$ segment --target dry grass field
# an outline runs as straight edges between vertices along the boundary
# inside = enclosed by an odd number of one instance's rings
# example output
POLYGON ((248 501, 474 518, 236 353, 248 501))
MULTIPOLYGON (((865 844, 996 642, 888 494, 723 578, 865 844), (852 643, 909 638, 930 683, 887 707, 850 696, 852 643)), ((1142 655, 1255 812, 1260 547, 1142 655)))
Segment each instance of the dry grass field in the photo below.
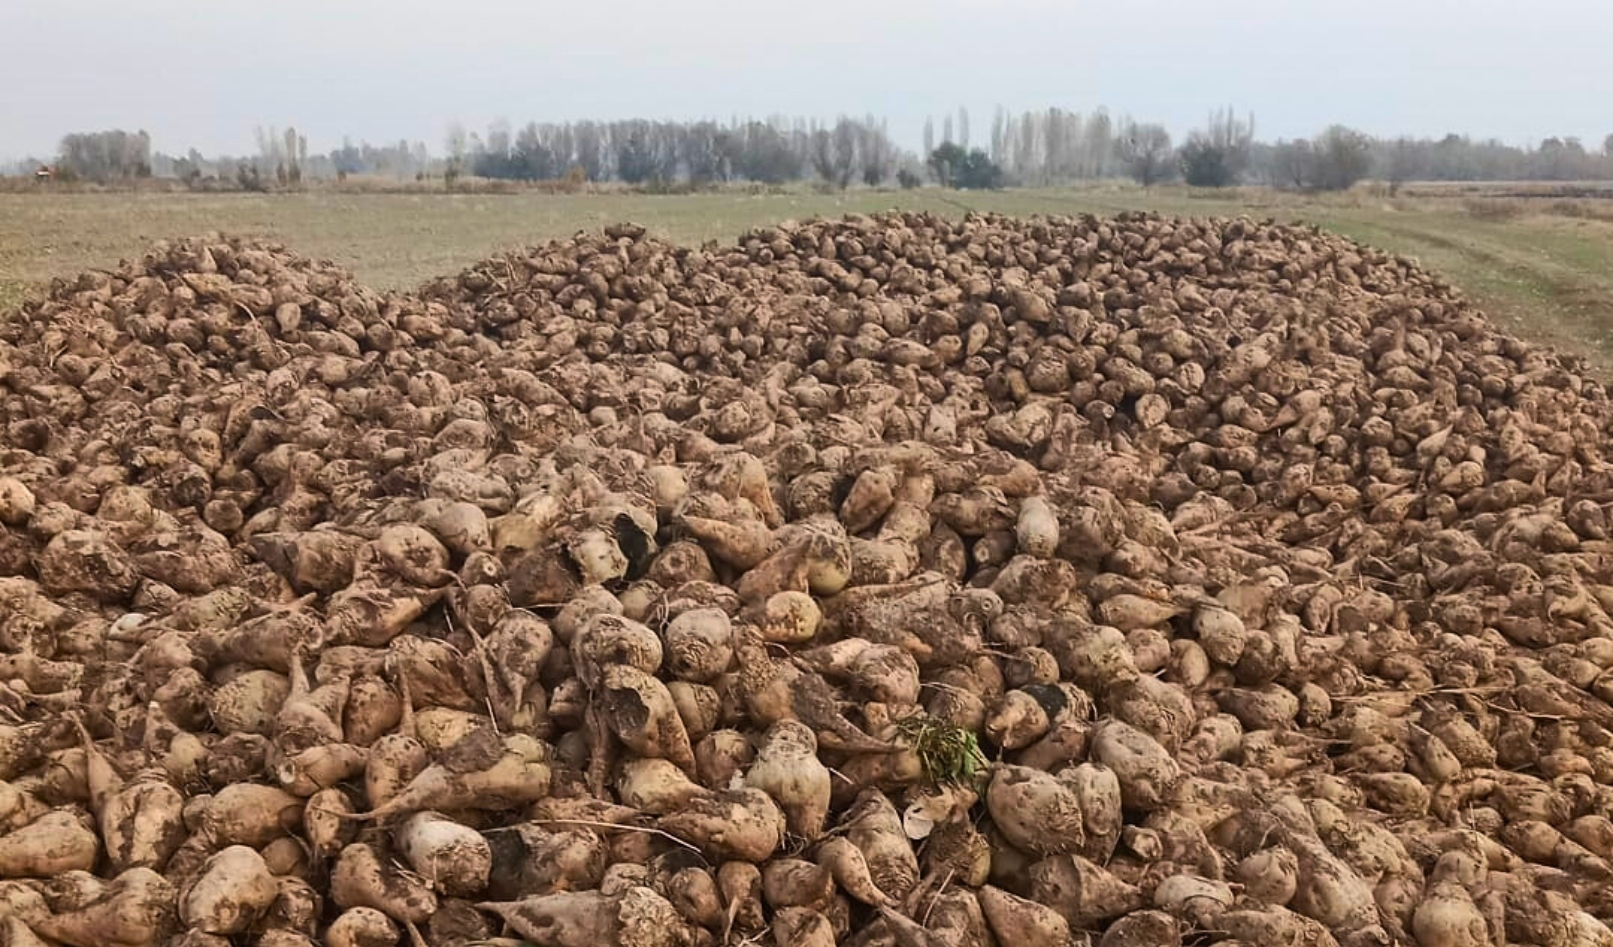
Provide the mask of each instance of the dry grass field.
POLYGON ((309 255, 336 260, 375 285, 402 288, 456 269, 497 250, 630 219, 683 243, 732 238, 747 228, 784 219, 901 208, 958 214, 970 209, 1026 215, 1149 210, 1169 215, 1246 215, 1312 223, 1400 254, 1417 257, 1478 300, 1496 321, 1525 336, 1581 352, 1605 372, 1613 366, 1613 200, 1580 194, 1413 187, 1399 198, 1367 194, 1315 198, 1253 189, 1199 193, 1180 188, 1141 189, 1116 185, 1063 189, 1019 189, 990 193, 919 190, 653 196, 638 194, 484 194, 311 192, 302 194, 0 193, 0 309, 51 279, 137 254, 152 240, 217 230, 274 237, 309 255))

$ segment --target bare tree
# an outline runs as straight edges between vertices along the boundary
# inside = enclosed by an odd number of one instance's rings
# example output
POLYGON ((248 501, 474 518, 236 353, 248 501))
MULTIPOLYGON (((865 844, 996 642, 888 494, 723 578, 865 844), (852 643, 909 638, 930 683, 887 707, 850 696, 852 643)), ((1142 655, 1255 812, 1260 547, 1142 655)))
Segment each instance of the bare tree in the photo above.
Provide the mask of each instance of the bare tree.
POLYGON ((1092 156, 1095 145, 1088 134, 1088 121, 1086 116, 1075 112, 1061 112, 1060 131, 1062 142, 1061 146, 1062 162, 1055 172, 1059 179, 1087 179, 1092 177, 1092 169, 1096 163, 1092 156))
POLYGON ((1371 140, 1365 134, 1341 125, 1333 125, 1326 129, 1311 145, 1316 165, 1313 185, 1326 190, 1346 190, 1367 176, 1371 168, 1372 158, 1371 140))
POLYGON ((832 183, 835 178, 834 137, 830 131, 813 122, 810 130, 811 142, 810 160, 814 171, 824 181, 832 183))
POLYGON ((1120 158, 1127 174, 1144 187, 1148 187, 1165 180, 1171 175, 1172 142, 1168 131, 1160 124, 1130 124, 1123 132, 1118 143, 1120 158))
POLYGON ((932 117, 927 116, 925 122, 923 130, 923 146, 924 156, 926 160, 936 147, 934 122, 932 117))
POLYGON ((723 161, 719 145, 719 128, 714 122, 706 121, 687 126, 684 130, 682 150, 690 181, 695 185, 705 184, 718 179, 722 169, 723 161))
POLYGON ((655 150, 654 131, 649 122, 638 120, 616 124, 611 133, 611 140, 615 153, 617 173, 621 180, 630 184, 641 184, 653 178, 658 170, 655 150))
POLYGON ((658 122, 653 125, 654 133, 652 137, 657 170, 656 177, 663 182, 669 182, 677 179, 684 157, 682 150, 683 141, 680 126, 667 122, 658 122))
POLYGON ((1014 164, 1020 177, 1035 181, 1040 180, 1042 164, 1039 162, 1042 151, 1039 139, 1039 124, 1031 114, 1024 114, 1018 120, 1014 164))
POLYGON ((517 135, 510 158, 511 166, 515 177, 527 180, 548 180, 557 177, 554 154, 545 146, 537 124, 529 122, 517 135))
POLYGON ((957 116, 957 131, 958 137, 956 143, 966 151, 970 148, 970 130, 969 115, 966 107, 959 106, 957 116))
POLYGON ((1064 174, 1068 158, 1066 147, 1065 112, 1056 108, 1050 108, 1046 115, 1041 136, 1044 153, 1040 178, 1042 183, 1046 183, 1064 174))
POLYGON ((736 153, 733 159, 737 173, 747 179, 776 184, 800 178, 807 160, 798 140, 799 136, 780 118, 766 122, 749 122, 739 132, 736 153))
POLYGON ((445 136, 445 149, 450 159, 459 162, 463 161, 468 149, 468 141, 466 129, 459 121, 453 121, 448 126, 445 136))
POLYGON ((1082 178, 1099 179, 1108 176, 1115 147, 1113 123, 1106 109, 1100 107, 1085 121, 1082 129, 1085 146, 1086 158, 1081 173, 1082 178))
POLYGON ((576 161, 587 179, 593 181, 602 180, 606 174, 605 158, 606 152, 605 132, 603 127, 593 122, 584 121, 578 124, 574 129, 576 161))
POLYGON ((879 187, 890 174, 894 155, 884 121, 870 115, 865 117, 859 129, 858 155, 863 183, 871 187, 879 187))
POLYGON ((842 116, 837 123, 834 134, 834 160, 836 175, 835 182, 842 190, 849 185, 858 168, 858 147, 860 135, 860 126, 853 120, 842 116))
POLYGON ((489 125, 486 141, 485 150, 487 154, 503 159, 508 155, 511 145, 511 138, 510 125, 506 119, 498 119, 489 125))
POLYGON ((815 171, 825 182, 842 189, 848 186, 858 167, 858 144, 862 129, 855 121, 841 116, 832 130, 815 126, 812 135, 811 162, 815 171))
POLYGON ((1271 175, 1276 186, 1302 189, 1311 186, 1314 160, 1310 142, 1302 139, 1293 141, 1279 140, 1273 147, 1271 155, 1271 175))
POLYGON ((255 166, 260 173, 269 173, 278 165, 283 165, 285 157, 284 140, 277 129, 273 127, 255 126, 254 133, 258 152, 255 166))
POLYGON ((284 133, 284 149, 288 171, 287 175, 288 183, 294 186, 300 184, 302 173, 298 158, 298 136, 294 127, 288 127, 284 133))
POLYGON ((1223 187, 1237 183, 1247 166, 1254 133, 1253 115, 1241 121, 1230 107, 1212 112, 1206 128, 1192 132, 1180 152, 1183 174, 1189 184, 1196 186, 1223 187))
POLYGON ((1390 146, 1387 154, 1383 160, 1385 175, 1389 183, 1391 196, 1397 194, 1402 184, 1415 178, 1420 172, 1415 145, 1411 139, 1401 136, 1390 146))

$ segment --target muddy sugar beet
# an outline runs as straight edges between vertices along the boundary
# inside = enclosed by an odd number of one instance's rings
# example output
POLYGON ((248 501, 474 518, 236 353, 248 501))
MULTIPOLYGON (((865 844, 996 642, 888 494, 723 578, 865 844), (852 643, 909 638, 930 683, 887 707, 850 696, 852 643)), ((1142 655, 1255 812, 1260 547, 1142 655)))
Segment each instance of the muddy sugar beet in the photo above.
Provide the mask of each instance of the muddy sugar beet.
POLYGON ((693 251, 626 225, 494 258, 408 293, 381 293, 282 247, 217 236, 156 245, 141 260, 59 281, 0 324, 0 943, 135 947, 351 945, 939 945, 1338 944, 1344 947, 1613 944, 1613 703, 1613 469, 1603 457, 1613 408, 1581 364, 1505 336, 1450 287, 1416 265, 1317 231, 1248 221, 890 215, 780 225, 693 251))

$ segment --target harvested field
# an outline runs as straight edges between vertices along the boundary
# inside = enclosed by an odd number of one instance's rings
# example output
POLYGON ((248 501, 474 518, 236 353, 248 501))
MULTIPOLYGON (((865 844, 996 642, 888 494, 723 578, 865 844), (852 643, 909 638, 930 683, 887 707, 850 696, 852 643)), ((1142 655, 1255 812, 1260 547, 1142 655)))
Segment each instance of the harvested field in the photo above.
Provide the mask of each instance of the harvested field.
POLYGON ((162 245, 116 269, 85 272, 0 323, 0 602, 0 929, 8 944, 104 945, 705 945, 1364 945, 1613 944, 1613 862, 1613 544, 1609 537, 1613 404, 1584 367, 1503 333, 1443 280, 1412 263, 1313 229, 1222 219, 886 215, 759 228, 726 245, 683 248, 628 224, 490 258, 407 293, 382 291, 276 245, 216 237, 162 245))
POLYGON ((1516 188, 1408 186, 1406 199, 1366 193, 1332 197, 1290 194, 1257 188, 1216 191, 1097 185, 969 193, 923 188, 911 191, 695 195, 358 193, 325 190, 290 195, 109 193, 103 194, 0 194, 0 307, 16 304, 24 290, 66 273, 114 266, 120 258, 138 256, 154 238, 219 230, 278 240, 316 258, 334 260, 377 289, 406 290, 437 274, 455 271, 499 251, 624 220, 640 221, 658 236, 691 246, 710 240, 729 242, 743 230, 784 220, 898 209, 958 216, 968 210, 1026 215, 1153 211, 1172 216, 1239 215, 1311 223, 1390 252, 1414 257, 1471 296, 1490 317, 1522 337, 1586 356, 1601 373, 1613 366, 1613 225, 1602 200, 1504 199, 1516 188), (1505 217, 1485 220, 1472 214, 1470 203, 1507 205, 1505 217))

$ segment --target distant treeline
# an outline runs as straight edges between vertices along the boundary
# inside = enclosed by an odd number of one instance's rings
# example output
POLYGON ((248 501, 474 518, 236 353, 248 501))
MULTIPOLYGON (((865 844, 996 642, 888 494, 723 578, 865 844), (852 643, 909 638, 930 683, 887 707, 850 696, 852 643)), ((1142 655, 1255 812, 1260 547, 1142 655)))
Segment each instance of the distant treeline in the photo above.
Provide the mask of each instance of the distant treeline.
POLYGON ((613 122, 529 123, 518 129, 497 122, 481 134, 451 125, 443 151, 433 154, 422 141, 378 145, 344 138, 342 146, 327 153, 308 153, 305 138, 294 130, 258 129, 256 154, 205 156, 192 148, 184 157, 152 151, 147 133, 128 134, 120 130, 68 135, 54 161, 28 160, 21 172, 50 163, 61 177, 106 182, 153 176, 196 181, 222 181, 253 189, 294 185, 303 180, 373 175, 401 178, 472 176, 491 179, 545 181, 573 178, 579 182, 621 182, 630 185, 748 181, 777 185, 816 177, 843 188, 858 183, 875 187, 892 181, 903 161, 920 170, 924 164, 895 146, 880 119, 842 118, 828 125, 804 119, 678 122, 637 120, 613 122))
POLYGON ((996 110, 985 136, 972 135, 967 110, 925 121, 922 150, 906 151, 891 138, 883 119, 842 117, 832 122, 783 117, 683 122, 638 120, 601 122, 494 124, 481 133, 452 124, 438 152, 417 140, 377 145, 344 138, 341 148, 310 154, 306 138, 292 129, 258 128, 256 154, 206 156, 191 148, 184 156, 155 151, 146 132, 102 131, 66 135, 53 159, 24 161, 20 174, 48 164, 58 176, 106 183, 148 177, 179 179, 194 186, 261 190, 297 187, 305 180, 366 176, 442 180, 450 187, 461 177, 519 181, 614 182, 641 187, 817 181, 832 187, 937 184, 952 186, 1051 185, 1128 176, 1146 185, 1179 180, 1204 187, 1247 183, 1311 189, 1339 189, 1368 177, 1388 181, 1613 180, 1613 134, 1593 148, 1575 138, 1552 138, 1528 147, 1452 134, 1437 138, 1375 138, 1336 124, 1305 140, 1258 140, 1253 117, 1220 109, 1178 144, 1164 127, 1100 110, 1085 113, 1055 109, 1018 113, 996 110))
POLYGON ((1524 180, 1564 181, 1613 179, 1613 133, 1592 149, 1575 137, 1549 137, 1534 148, 1518 148, 1495 141, 1476 141, 1452 133, 1440 139, 1414 139, 1406 138, 1374 141, 1374 160, 1379 176, 1387 180, 1470 181, 1524 180))
POLYGON ((695 184, 741 180, 777 184, 817 177, 843 188, 857 182, 871 186, 882 185, 895 174, 899 153, 880 120, 870 117, 861 120, 842 118, 828 126, 804 119, 692 123, 636 121, 527 124, 514 133, 506 124, 494 124, 484 137, 453 126, 448 135, 445 173, 459 172, 492 179, 551 180, 573 175, 587 181, 618 181, 633 185, 655 182, 686 181, 695 184))

